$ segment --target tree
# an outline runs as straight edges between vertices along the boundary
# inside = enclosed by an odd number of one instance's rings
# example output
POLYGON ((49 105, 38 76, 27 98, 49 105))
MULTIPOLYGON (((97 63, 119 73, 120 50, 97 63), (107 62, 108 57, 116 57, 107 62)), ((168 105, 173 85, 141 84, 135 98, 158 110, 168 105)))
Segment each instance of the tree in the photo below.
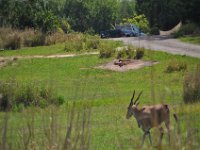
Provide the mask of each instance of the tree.
POLYGON ((141 14, 145 14, 147 17, 150 23, 150 25, 151 27, 156 26, 164 30, 167 30, 171 28, 175 25, 180 21, 186 22, 187 20, 195 22, 200 24, 200 13, 199 9, 200 5, 200 1, 198 0, 189 0, 191 1, 183 0, 137 0, 136 8, 138 13, 141 14))

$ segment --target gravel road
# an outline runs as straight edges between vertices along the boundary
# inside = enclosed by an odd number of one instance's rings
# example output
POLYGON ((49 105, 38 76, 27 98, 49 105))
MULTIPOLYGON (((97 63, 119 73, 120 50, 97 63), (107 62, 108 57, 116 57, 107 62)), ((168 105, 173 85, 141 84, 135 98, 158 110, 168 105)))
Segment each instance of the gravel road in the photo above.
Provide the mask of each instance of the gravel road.
POLYGON ((200 58, 200 45, 196 45, 192 44, 184 43, 180 41, 179 40, 164 36, 145 36, 141 37, 131 37, 115 38, 111 39, 114 40, 118 40, 122 41, 126 44, 130 44, 139 47, 144 47, 148 49, 162 51, 174 54, 177 54, 190 56, 200 58))

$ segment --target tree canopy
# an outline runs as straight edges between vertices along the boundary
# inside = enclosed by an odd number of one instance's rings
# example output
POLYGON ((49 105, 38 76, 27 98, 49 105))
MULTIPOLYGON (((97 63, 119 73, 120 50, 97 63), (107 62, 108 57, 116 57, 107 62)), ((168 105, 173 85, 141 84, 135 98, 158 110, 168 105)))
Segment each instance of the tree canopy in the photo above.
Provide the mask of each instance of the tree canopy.
POLYGON ((185 0, 137 0, 136 7, 138 13, 145 14, 145 15, 148 19, 151 26, 156 26, 160 28, 165 30, 169 29, 175 25, 180 21, 185 22, 194 22, 200 24, 200 13, 199 9, 200 5, 200 1, 198 0, 189 0, 191 1, 185 0))
MULTIPOLYGON (((9 27, 22 29, 27 28, 33 28, 42 30, 44 32, 54 31, 58 28, 63 28, 63 23, 69 25, 74 31, 85 32, 94 32, 98 33, 102 30, 110 29, 117 24, 123 22, 123 19, 130 19, 138 15, 145 15, 151 27, 157 27, 165 30, 169 29, 175 25, 180 21, 187 22, 194 22, 200 24, 200 13, 199 9, 200 5, 200 1, 198 0, 131 0, 0 0, 0 26, 9 26, 9 27)), ((65 25, 64 29, 65 33, 68 30, 65 25)))

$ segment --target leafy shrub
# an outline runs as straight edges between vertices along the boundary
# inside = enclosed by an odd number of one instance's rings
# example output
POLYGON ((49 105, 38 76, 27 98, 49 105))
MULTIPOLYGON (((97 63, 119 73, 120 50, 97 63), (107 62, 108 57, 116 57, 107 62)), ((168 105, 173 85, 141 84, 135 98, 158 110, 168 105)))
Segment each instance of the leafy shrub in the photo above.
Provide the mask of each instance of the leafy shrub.
POLYGON ((108 58, 112 57, 115 53, 115 48, 113 48, 113 46, 109 44, 103 43, 102 44, 101 43, 99 47, 100 53, 99 57, 102 58, 108 58))
POLYGON ((183 62, 180 62, 176 60, 171 60, 173 61, 170 61, 165 70, 166 73, 171 73, 177 71, 185 71, 187 68, 187 64, 183 62))
POLYGON ((117 59, 121 58, 134 59, 141 59, 143 57, 144 53, 144 48, 136 48, 132 46, 129 46, 125 48, 119 51, 118 51, 117 55, 117 59))
POLYGON ((137 48, 136 50, 135 59, 141 59, 144 55, 145 49, 143 48, 137 48))
POLYGON ((189 73, 185 76, 184 80, 183 91, 184 92, 183 95, 183 99, 185 103, 189 103, 200 102, 200 65, 198 65, 196 71, 191 73, 189 73))
POLYGON ((117 52, 117 59, 120 59, 128 57, 127 56, 126 49, 123 49, 117 52))
POLYGON ((100 38, 97 36, 93 36, 86 34, 85 33, 83 40, 83 41, 85 44, 86 49, 90 50, 91 49, 98 49, 98 48, 100 44, 100 38))
POLYGON ((52 32, 51 33, 56 31, 59 26, 59 22, 60 24, 58 17, 55 15, 54 15, 52 11, 46 10, 44 11, 40 11, 35 14, 36 18, 35 16, 36 19, 35 20, 37 28, 42 30, 43 33, 48 33, 52 32))
POLYGON ((150 34, 153 35, 159 35, 160 34, 159 29, 158 27, 152 27, 150 31, 150 34))
POLYGON ((200 28, 197 24, 193 23, 189 23, 184 25, 180 28, 180 30, 174 33, 173 34, 174 37, 176 38, 186 35, 200 35, 200 28))
POLYGON ((135 15, 131 18, 127 18, 123 19, 123 23, 130 23, 135 25, 144 32, 149 32, 149 23, 145 15, 143 14, 141 15, 135 15))
POLYGON ((56 100, 55 104, 60 105, 64 104, 65 101, 63 96, 58 96, 56 99, 56 100))
POLYGON ((60 96, 57 96, 54 89, 51 87, 45 86, 47 87, 42 87, 38 85, 34 84, 24 84, 24 85, 14 82, 16 81, 11 81, 9 82, 1 82, 0 85, 1 85, 0 88, 0 111, 15 110, 21 110, 24 106, 24 108, 27 107, 32 106, 44 108, 52 104, 56 105, 60 105, 64 103, 64 98, 60 96))
POLYGON ((65 33, 68 33, 72 30, 70 25, 68 21, 65 19, 61 19, 60 24, 60 26, 65 33))
POLYGON ((129 46, 121 48, 117 53, 116 58, 119 59, 126 58, 124 59, 129 59, 134 58, 135 47, 134 49, 134 47, 129 45, 129 46))

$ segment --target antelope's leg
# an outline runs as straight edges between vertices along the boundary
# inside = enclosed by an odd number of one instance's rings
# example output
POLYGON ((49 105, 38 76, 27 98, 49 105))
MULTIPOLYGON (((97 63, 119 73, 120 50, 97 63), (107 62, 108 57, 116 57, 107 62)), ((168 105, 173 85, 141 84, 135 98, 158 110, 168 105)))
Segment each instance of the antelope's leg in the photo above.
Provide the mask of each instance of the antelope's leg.
POLYGON ((168 121, 166 122, 165 123, 167 129, 168 135, 169 146, 170 144, 170 122, 168 121))
POLYGON ((161 145, 163 136, 164 135, 164 131, 162 127, 159 127, 160 132, 160 136, 159 145, 161 145))
POLYGON ((142 145, 140 146, 143 146, 144 142, 144 141, 146 137, 147 132, 144 132, 142 140, 142 145))
POLYGON ((151 146, 152 146, 151 134, 149 130, 147 133, 148 133, 149 139, 151 146))

